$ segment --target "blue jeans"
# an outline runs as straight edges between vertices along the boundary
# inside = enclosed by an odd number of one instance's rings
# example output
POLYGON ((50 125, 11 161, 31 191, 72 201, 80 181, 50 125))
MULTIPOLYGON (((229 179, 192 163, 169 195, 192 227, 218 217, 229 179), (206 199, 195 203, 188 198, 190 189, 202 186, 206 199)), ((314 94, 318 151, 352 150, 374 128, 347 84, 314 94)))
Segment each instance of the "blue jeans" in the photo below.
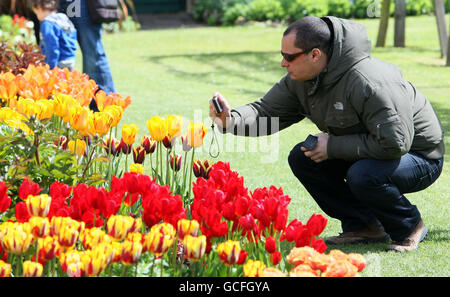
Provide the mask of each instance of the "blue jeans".
POLYGON ((421 219, 421 216, 416 206, 410 203, 404 194, 420 191, 431 185, 440 175, 443 165, 443 158, 435 160, 426 159, 420 155, 413 152, 408 153, 398 159, 386 160, 364 159, 354 162, 332 159, 317 163, 304 155, 298 143, 292 150, 289 156, 289 164, 294 174, 304 186, 320 207, 326 214, 341 221, 343 232, 356 231, 371 225, 381 224, 393 241, 401 241, 411 234, 421 219))
POLYGON ((60 0, 60 12, 66 13, 74 24, 77 30, 77 37, 83 56, 83 72, 96 82, 100 89, 104 91, 108 94, 115 91, 113 80, 109 64, 102 41, 102 24, 97 24, 92 22, 90 16, 87 6, 86 0, 60 0), (80 3, 79 7, 74 8, 73 5, 80 3))

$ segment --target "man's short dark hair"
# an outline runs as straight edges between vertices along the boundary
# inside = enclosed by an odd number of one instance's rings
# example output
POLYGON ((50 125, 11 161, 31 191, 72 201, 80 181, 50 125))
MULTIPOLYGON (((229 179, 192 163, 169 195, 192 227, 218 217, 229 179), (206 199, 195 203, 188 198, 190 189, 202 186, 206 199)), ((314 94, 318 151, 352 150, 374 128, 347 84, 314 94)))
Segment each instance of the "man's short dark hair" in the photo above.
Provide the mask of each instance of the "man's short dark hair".
POLYGON ((58 10, 59 2, 59 0, 31 0, 31 6, 34 8, 40 8, 55 11, 53 10, 58 10))
POLYGON ((291 24, 284 32, 283 37, 291 33, 296 34, 296 39, 294 43, 295 46, 303 50, 309 50, 316 47, 323 51, 329 58, 330 54, 331 39, 332 33, 328 25, 323 19, 316 17, 311 16, 307 16, 291 24))

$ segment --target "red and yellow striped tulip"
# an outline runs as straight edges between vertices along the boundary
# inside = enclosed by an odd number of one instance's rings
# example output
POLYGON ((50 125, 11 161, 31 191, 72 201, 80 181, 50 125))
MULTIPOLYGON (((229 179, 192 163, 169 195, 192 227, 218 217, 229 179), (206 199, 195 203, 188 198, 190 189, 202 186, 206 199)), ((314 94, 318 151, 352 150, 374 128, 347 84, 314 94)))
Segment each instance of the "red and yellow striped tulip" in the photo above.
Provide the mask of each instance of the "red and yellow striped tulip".
POLYGON ((60 248, 60 246, 58 242, 56 237, 50 236, 45 236, 47 237, 40 238, 38 239, 38 243, 40 259, 47 261, 51 260, 55 257, 59 256, 60 248))
POLYGON ((143 136, 141 139, 141 146, 144 147, 146 154, 150 154, 154 152, 155 151, 157 142, 149 137, 147 136, 143 136))
POLYGON ((185 236, 189 235, 193 236, 197 236, 198 231, 199 229, 199 225, 198 221, 194 220, 182 219, 180 219, 177 224, 177 229, 178 239, 183 240, 185 236))
POLYGON ((0 261, 0 277, 9 277, 11 273, 11 266, 10 264, 5 262, 1 260, 0 261))
POLYGON ((121 258, 121 262, 125 265, 132 265, 137 263, 142 252, 143 246, 141 242, 139 241, 130 240, 126 239, 122 244, 121 258))
POLYGON ((124 239, 129 232, 139 231, 141 227, 142 223, 142 219, 133 219, 132 217, 119 215, 114 215, 109 218, 107 222, 106 227, 107 234, 111 236, 115 239, 120 241, 124 239))
POLYGON ((229 241, 223 242, 218 244, 217 249, 218 254, 223 263, 228 266, 236 264, 238 262, 241 249, 239 241, 235 241, 227 240, 229 241))
POLYGON ((95 131, 95 133, 99 135, 100 136, 107 134, 112 126, 113 118, 111 114, 109 113, 101 112, 97 112, 93 114, 93 127, 95 131))
POLYGON ((23 276, 26 277, 41 277, 43 272, 43 267, 40 263, 32 261, 24 261, 23 264, 23 276))
POLYGON ((31 216, 43 217, 47 216, 50 209, 51 199, 50 195, 45 194, 41 194, 36 196, 29 195, 26 201, 27 209, 31 216))
POLYGON ((195 237, 191 235, 186 235, 183 240, 185 254, 184 255, 186 258, 192 261, 197 261, 201 259, 205 253, 206 250, 207 240, 205 235, 200 235, 202 236, 195 237))
POLYGON ((69 248, 74 246, 78 239, 80 234, 78 230, 73 226, 65 226, 67 227, 61 229, 57 237, 60 245, 65 248, 69 248))
POLYGON ((33 237, 31 233, 24 230, 30 229, 23 226, 19 226, 8 231, 3 237, 3 248, 9 253, 13 254, 18 255, 22 254, 28 250, 33 241, 33 237))
POLYGON ((174 228, 171 224, 167 223, 160 223, 162 224, 152 226, 151 230, 147 235, 145 239, 144 246, 145 244, 144 250, 148 251, 157 256, 159 256, 166 253, 167 251, 173 243, 175 238, 176 232, 174 228))
POLYGON ((31 231, 34 236, 39 237, 44 237, 48 235, 49 234, 50 224, 48 218, 44 217, 34 216, 29 219, 29 223, 31 227, 31 231))

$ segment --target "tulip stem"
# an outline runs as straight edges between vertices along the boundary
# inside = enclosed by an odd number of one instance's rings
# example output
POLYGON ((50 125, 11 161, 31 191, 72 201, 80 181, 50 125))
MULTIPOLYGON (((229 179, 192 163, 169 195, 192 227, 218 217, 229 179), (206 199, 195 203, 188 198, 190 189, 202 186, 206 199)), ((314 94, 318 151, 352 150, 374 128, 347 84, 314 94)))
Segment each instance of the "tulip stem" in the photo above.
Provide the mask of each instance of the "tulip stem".
POLYGON ((160 259, 161 261, 160 276, 161 277, 163 277, 163 257, 162 255, 160 259))
POLYGON ((128 164, 127 166, 128 162, 128 154, 129 146, 130 145, 126 144, 126 150, 127 152, 125 162, 125 168, 124 172, 128 172, 128 164))
POLYGON ((192 148, 192 155, 191 162, 191 166, 188 188, 189 186, 189 190, 187 198, 188 200, 186 206, 189 205, 191 199, 190 199, 192 188, 192 180, 193 166, 194 158, 195 148, 192 148))

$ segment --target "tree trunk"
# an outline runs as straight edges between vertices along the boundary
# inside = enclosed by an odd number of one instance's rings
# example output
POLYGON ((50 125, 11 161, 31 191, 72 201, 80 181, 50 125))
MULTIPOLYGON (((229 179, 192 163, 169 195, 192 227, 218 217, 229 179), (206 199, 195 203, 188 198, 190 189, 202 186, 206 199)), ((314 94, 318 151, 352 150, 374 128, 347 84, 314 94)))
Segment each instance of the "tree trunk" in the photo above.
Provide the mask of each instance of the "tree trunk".
POLYGON ((390 6, 391 0, 383 0, 382 4, 380 21, 379 26, 378 36, 377 38, 376 47, 384 47, 386 42, 386 38, 388 27, 390 10, 390 6))
POLYGON ((188 14, 192 14, 193 12, 193 10, 194 0, 186 0, 186 11, 188 14))
POLYGON ((441 57, 445 57, 447 53, 447 44, 448 40, 446 24, 445 19, 445 9, 444 5, 443 0, 433 0, 434 4, 436 19, 440 44, 441 50, 441 57))
POLYGON ((406 1, 404 0, 395 0, 395 21, 394 42, 394 47, 405 47, 405 31, 406 9, 406 1))

